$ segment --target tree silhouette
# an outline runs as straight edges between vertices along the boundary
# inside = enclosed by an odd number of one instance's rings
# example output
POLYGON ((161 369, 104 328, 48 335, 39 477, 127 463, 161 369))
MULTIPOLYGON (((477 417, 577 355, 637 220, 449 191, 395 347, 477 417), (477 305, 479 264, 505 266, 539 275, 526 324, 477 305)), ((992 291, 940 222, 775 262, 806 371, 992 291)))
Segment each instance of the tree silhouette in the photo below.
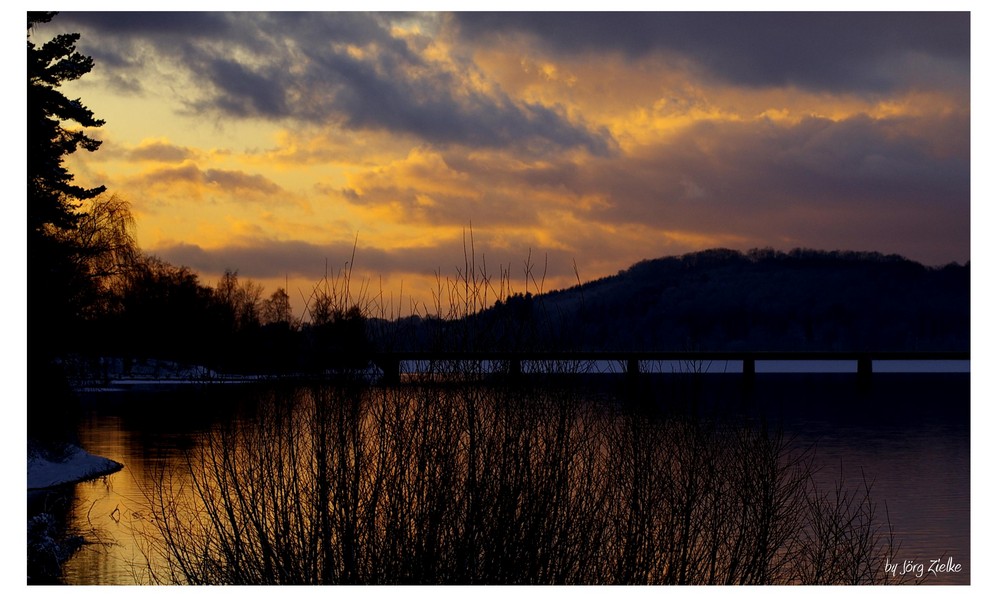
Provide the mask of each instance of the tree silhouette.
POLYGON ((75 229, 65 232, 65 238, 75 250, 75 261, 85 274, 94 294, 85 306, 87 310, 84 314, 90 319, 96 319, 121 310, 121 299, 128 286, 129 278, 141 262, 141 252, 136 243, 134 231, 135 223, 129 203, 116 194, 105 194, 90 200, 87 208, 80 213, 75 229))
POLYGON ((93 68, 93 60, 75 51, 75 46, 80 34, 61 34, 39 47, 29 39, 35 26, 50 21, 55 13, 45 12, 29 12, 27 19, 27 183, 29 304, 51 321, 51 317, 79 312, 78 298, 86 278, 75 256, 79 252, 73 236, 65 233, 76 229, 80 216, 77 211, 84 201, 96 197, 106 189, 102 186, 88 189, 73 184, 73 176, 64 166, 64 157, 81 148, 94 152, 102 143, 80 130, 68 129, 63 123, 74 122, 83 127, 98 127, 104 124, 79 99, 70 100, 58 89, 62 83, 79 79, 93 68))
POLYGON ((264 325, 283 325, 287 327, 291 326, 292 322, 292 311, 290 298, 286 291, 282 288, 278 288, 273 292, 269 298, 263 301, 261 309, 261 320, 264 325))
POLYGON ((83 132, 65 128, 62 122, 73 121, 84 127, 100 127, 105 121, 96 119, 91 111, 82 104, 80 99, 69 100, 57 89, 62 83, 79 79, 93 68, 93 59, 75 51, 75 44, 81 38, 79 34, 60 34, 38 48, 29 38, 36 24, 49 22, 55 13, 28 12, 27 23, 29 39, 27 43, 27 103, 28 205, 29 231, 47 232, 51 226, 68 230, 74 226, 76 217, 73 211, 80 201, 95 197, 105 190, 103 186, 87 189, 72 184, 74 176, 63 165, 63 158, 81 148, 94 152, 102 143, 83 132))
POLYGON ((36 25, 49 22, 55 14, 51 12, 27 12, 27 160, 28 344, 28 380, 32 398, 29 402, 29 426, 32 418, 31 405, 43 407, 40 400, 66 394, 53 360, 77 344, 78 327, 87 302, 94 296, 91 273, 80 257, 80 248, 75 233, 80 217, 78 210, 86 201, 98 196, 106 189, 102 186, 88 189, 74 184, 74 177, 64 166, 64 158, 81 148, 94 152, 101 143, 82 131, 69 128, 64 123, 73 122, 82 127, 98 127, 103 124, 79 99, 70 100, 58 89, 62 83, 78 79, 92 70, 94 60, 74 50, 80 34, 60 34, 39 47, 30 40, 36 25))
POLYGON ((220 352, 221 342, 232 331, 232 313, 227 306, 216 300, 213 289, 201 284, 196 274, 185 267, 174 266, 155 257, 145 257, 136 265, 128 279, 128 287, 123 291, 121 312, 113 318, 111 338, 115 345, 108 348, 110 352, 129 357, 150 357, 204 364, 220 352))
POLYGON ((215 288, 215 297, 227 310, 231 318, 232 332, 258 327, 260 323, 260 313, 261 301, 260 297, 263 292, 263 287, 249 279, 241 283, 238 275, 238 271, 227 269, 215 288))

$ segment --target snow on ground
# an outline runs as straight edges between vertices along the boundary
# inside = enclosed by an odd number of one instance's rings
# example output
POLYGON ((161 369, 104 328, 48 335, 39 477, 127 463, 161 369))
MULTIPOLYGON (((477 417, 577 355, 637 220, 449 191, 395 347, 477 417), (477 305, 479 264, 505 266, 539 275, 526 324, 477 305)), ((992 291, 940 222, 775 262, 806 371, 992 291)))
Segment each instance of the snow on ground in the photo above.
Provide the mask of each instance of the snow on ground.
POLYGON ((27 486, 28 490, 47 488, 94 478, 113 473, 121 469, 123 465, 112 460, 91 454, 76 446, 71 446, 66 449, 66 457, 61 461, 51 461, 38 454, 29 454, 27 465, 27 486))

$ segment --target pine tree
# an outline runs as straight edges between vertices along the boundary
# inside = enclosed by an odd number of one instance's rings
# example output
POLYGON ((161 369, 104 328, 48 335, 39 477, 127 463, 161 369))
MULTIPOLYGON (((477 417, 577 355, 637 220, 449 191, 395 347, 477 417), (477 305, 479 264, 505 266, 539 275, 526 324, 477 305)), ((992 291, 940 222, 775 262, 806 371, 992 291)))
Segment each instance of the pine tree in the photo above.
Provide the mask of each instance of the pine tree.
POLYGON ((79 99, 69 100, 57 89, 62 83, 79 79, 93 69, 93 59, 77 52, 75 46, 80 37, 77 33, 59 35, 38 47, 29 39, 33 29, 37 24, 49 22, 55 13, 29 12, 27 20, 29 38, 27 42, 27 128, 28 218, 29 234, 49 234, 55 229, 71 229, 75 222, 74 210, 80 202, 97 196, 105 190, 103 186, 87 189, 73 184, 73 175, 68 172, 63 162, 65 156, 81 148, 91 152, 97 150, 102 143, 80 130, 70 130, 62 124, 71 120, 83 127, 98 127, 104 124, 79 99))
POLYGON ((79 99, 69 100, 59 89, 61 84, 78 79, 93 69, 93 59, 77 52, 75 47, 80 34, 59 34, 39 47, 31 41, 34 26, 51 21, 55 12, 27 12, 27 245, 29 434, 40 416, 35 413, 59 407, 59 395, 65 394, 65 382, 55 359, 81 344, 80 315, 93 295, 91 278, 79 257, 81 249, 74 234, 80 217, 78 211, 84 202, 101 194, 105 187, 85 188, 74 184, 74 177, 64 166, 64 158, 81 148, 96 151, 101 143, 81 130, 67 127, 66 122, 87 128, 104 125, 79 99))

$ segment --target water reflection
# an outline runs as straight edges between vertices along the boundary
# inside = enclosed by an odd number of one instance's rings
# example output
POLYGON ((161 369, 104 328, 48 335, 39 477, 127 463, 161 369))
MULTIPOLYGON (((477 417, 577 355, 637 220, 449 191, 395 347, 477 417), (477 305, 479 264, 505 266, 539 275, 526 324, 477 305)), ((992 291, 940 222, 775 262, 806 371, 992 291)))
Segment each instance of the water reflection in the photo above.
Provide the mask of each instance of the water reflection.
POLYGON ((92 453, 99 454, 124 464, 124 469, 111 476, 49 491, 39 491, 29 499, 29 512, 50 511, 65 519, 68 532, 84 537, 85 543, 63 567, 63 583, 79 585, 126 585, 150 583, 142 540, 136 538, 147 529, 149 517, 148 496, 154 471, 169 463, 183 459, 187 451, 215 424, 245 411, 254 396, 243 391, 221 388, 186 388, 157 392, 88 394, 82 397, 84 414, 78 426, 81 447, 92 453))
MULTIPOLYGON (((753 403, 783 418, 783 423, 802 445, 814 445, 817 462, 825 471, 821 481, 832 483, 842 470, 850 486, 860 486, 861 479, 875 479, 873 497, 887 502, 901 546, 894 558, 920 560, 951 554, 964 565, 962 573, 931 578, 932 583, 968 583, 968 538, 969 468, 968 419, 960 414, 943 420, 926 417, 927 409, 909 399, 891 399, 895 403, 843 400, 843 393, 854 390, 825 382, 816 386, 789 385, 787 391, 758 383, 753 403), (908 405, 907 416, 898 408, 908 405)), ((80 424, 83 447, 126 464, 126 469, 105 482, 90 482, 76 487, 69 515, 78 531, 91 541, 66 565, 64 581, 75 584, 112 584, 149 583, 147 548, 136 544, 136 536, 150 532, 148 502, 153 480, 164 466, 176 466, 211 433, 230 420, 252 421, 260 396, 244 389, 206 396, 141 395, 118 399, 116 403, 93 403, 90 416, 80 424), (170 400, 175 407, 162 415, 150 416, 155 400, 170 400)), ((606 515, 608 502, 583 502, 576 519, 606 515)), ((508 460, 489 460, 500 466, 531 465, 532 459, 507 450, 508 460)), ((930 389, 951 391, 967 400, 967 381, 930 389)), ((647 504, 662 503, 665 487, 649 485, 642 489, 660 498, 647 498, 647 504)), ((513 441, 530 427, 508 427, 499 437, 513 441)), ((646 545, 633 544, 632 554, 619 552, 618 559, 652 553, 646 545)), ((668 581, 667 577, 631 577, 619 574, 618 581, 668 581)), ((449 445, 468 448, 468 435, 458 434, 449 445)), ((902 384, 902 391, 927 391, 925 380, 914 386, 902 384)), ((494 457, 504 455, 504 442, 492 443, 494 457)), ((527 490, 532 485, 507 482, 507 490, 527 490)), ((557 435, 537 433, 531 441, 543 443, 557 435)), ((577 471, 594 458, 571 459, 577 471)), ((499 552, 482 560, 500 561, 512 554, 499 552)), ((727 387, 716 395, 747 395, 727 387)), ((687 385, 682 390, 666 390, 664 394, 676 396, 691 390, 687 385)), ((487 417, 478 422, 484 428, 498 419, 487 417)), ((616 527, 628 524, 628 516, 620 516, 616 527)), ((651 453, 633 452, 632 462, 651 453)), ((522 505, 539 499, 520 499, 522 505)), ((411 412, 417 402, 407 401, 411 412)), ((875 394, 888 389, 874 387, 875 394)))

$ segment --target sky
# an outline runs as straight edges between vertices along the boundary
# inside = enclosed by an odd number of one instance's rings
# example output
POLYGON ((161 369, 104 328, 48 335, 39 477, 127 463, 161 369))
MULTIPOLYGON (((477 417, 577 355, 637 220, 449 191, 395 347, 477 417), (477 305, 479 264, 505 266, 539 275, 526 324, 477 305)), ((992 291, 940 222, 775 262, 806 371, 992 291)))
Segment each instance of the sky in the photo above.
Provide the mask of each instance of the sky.
POLYGON ((74 154, 67 163, 82 185, 103 185, 132 204, 141 249, 198 272, 203 282, 213 285, 228 267, 272 290, 287 285, 299 308, 326 271, 337 276, 353 257, 352 292, 379 300, 392 311, 423 312, 435 302, 437 276, 454 278, 472 253, 496 285, 534 293, 610 275, 640 260, 713 248, 795 247, 896 253, 932 266, 971 260, 971 74, 969 13, 669 13, 389 13, 63 12, 35 32, 38 42, 61 32, 80 32, 79 51, 95 58, 94 71, 62 90, 83 102, 108 123, 90 133, 104 142, 98 152, 74 154))

